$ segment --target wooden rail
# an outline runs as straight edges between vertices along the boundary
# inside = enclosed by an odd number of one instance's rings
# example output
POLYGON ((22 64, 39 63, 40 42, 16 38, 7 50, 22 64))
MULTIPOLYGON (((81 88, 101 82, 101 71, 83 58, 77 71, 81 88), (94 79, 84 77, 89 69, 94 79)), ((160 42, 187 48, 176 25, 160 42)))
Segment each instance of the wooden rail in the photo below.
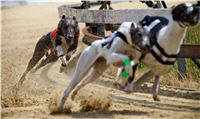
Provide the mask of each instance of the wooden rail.
POLYGON ((137 22, 143 18, 147 15, 155 16, 163 16, 167 17, 171 16, 170 12, 172 11, 169 9, 131 9, 113 10, 94 10, 80 9, 80 7, 78 7, 82 4, 76 4, 74 5, 63 5, 58 8, 60 18, 63 16, 61 15, 71 16, 75 16, 77 19, 79 23, 102 23, 107 24, 105 23, 112 24, 120 24, 125 21, 135 21, 137 22))
MULTIPOLYGON (((181 47, 181 48, 179 56, 181 58, 196 58, 194 59, 199 58, 200 60, 200 45, 188 44, 183 44, 181 47)), ((98 40, 104 38, 99 36, 94 35, 88 31, 89 27, 84 27, 82 31, 84 35, 83 42, 88 45, 90 45, 93 41, 98 40)))
POLYGON ((95 35, 93 35, 93 34, 89 32, 89 27, 86 27, 82 29, 82 33, 84 34, 84 37, 82 41, 86 44, 89 45, 96 40, 99 40, 103 38, 103 37, 95 35))
POLYGON ((180 53, 179 57, 182 58, 191 58, 200 59, 200 45, 188 44, 183 44, 181 47, 180 53))

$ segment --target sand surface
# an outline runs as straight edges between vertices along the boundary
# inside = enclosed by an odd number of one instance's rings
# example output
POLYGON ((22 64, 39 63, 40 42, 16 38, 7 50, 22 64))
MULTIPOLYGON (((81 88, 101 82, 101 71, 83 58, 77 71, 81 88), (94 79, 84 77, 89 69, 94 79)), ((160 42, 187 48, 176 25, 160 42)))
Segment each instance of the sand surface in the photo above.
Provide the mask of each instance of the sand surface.
MULTIPOLYGON (((62 95, 65 88, 70 80, 74 70, 74 66, 66 73, 59 73, 59 68, 60 64, 59 61, 47 66, 33 74, 29 74, 23 86, 16 92, 14 85, 15 85, 24 71, 30 58, 31 58, 35 45, 41 36, 54 29, 57 25, 58 19, 59 21, 57 7, 64 3, 55 3, 53 4, 31 5, 14 7, 2 10, 2 42, 1 47, 2 51, 1 55, 2 79, 1 81, 2 85, 2 93, 1 100, 2 108, 1 116, 5 119, 33 119, 31 118, 40 119, 51 119, 86 118, 109 118, 124 119, 131 118, 129 119, 153 118, 151 119, 160 118, 164 118, 185 119, 192 118, 196 119, 200 117, 200 91, 193 89, 186 89, 162 86, 160 92, 161 98, 161 102, 154 102, 151 97, 151 84, 142 86, 138 93, 126 94, 117 90, 112 87, 114 77, 106 73, 97 81, 83 88, 75 99, 77 103, 68 100, 66 105, 71 105, 73 108, 73 112, 66 114, 66 113, 55 115, 51 115, 49 111, 48 106, 54 96, 56 98, 62 95), (101 108, 100 111, 95 111, 95 106, 101 108), (85 104, 90 104, 91 107, 86 107, 85 104)), ((130 4, 136 7, 139 5, 146 7, 140 3, 124 3, 123 6, 130 7, 130 4)), ((117 4, 112 7, 118 8, 122 5, 117 4)), ((85 24, 80 24, 81 28, 83 28, 85 24)), ((80 47, 84 46, 80 43, 80 47)), ((169 5, 175 4, 174 2, 169 5)))

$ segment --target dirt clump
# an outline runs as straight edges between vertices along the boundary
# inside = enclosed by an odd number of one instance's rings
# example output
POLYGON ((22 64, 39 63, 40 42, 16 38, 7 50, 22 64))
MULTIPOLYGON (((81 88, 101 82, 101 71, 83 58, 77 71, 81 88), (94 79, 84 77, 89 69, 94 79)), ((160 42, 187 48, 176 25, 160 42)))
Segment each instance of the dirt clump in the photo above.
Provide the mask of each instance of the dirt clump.
POLYGON ((38 102, 33 99, 29 97, 25 94, 21 92, 20 92, 19 88, 15 87, 17 86, 11 86, 13 87, 8 87, 10 88, 5 98, 4 96, 2 99, 2 107, 26 107, 32 105, 33 105, 38 102))
POLYGON ((77 95, 75 99, 76 102, 79 102, 80 107, 80 111, 83 112, 101 111, 104 111, 109 110, 109 109, 111 105, 111 100, 109 96, 109 95, 106 94, 102 92, 98 91, 95 90, 95 92, 91 91, 93 92, 87 92, 83 90, 84 91, 80 91, 77 95))

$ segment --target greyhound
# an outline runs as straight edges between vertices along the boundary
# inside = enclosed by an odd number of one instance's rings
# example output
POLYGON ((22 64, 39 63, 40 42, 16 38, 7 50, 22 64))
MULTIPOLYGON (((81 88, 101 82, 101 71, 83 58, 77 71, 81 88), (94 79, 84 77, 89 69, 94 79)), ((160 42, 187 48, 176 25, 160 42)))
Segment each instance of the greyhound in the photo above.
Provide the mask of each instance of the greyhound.
POLYGON ((155 1, 149 0, 142 0, 139 2, 145 3, 148 7, 157 8, 161 8, 163 6, 165 8, 167 8, 167 6, 164 0, 157 0, 155 4, 155 1))
POLYGON ((156 19, 156 16, 152 17, 146 18, 147 20, 153 18, 152 22, 148 23, 146 22, 142 23, 142 26, 147 28, 148 30, 153 36, 151 41, 153 41, 152 46, 153 47, 150 53, 147 53, 143 59, 141 59, 141 63, 142 62, 151 68, 151 70, 147 72, 137 80, 135 80, 131 82, 125 87, 125 91, 130 93, 134 91, 137 87, 139 85, 144 82, 149 80, 154 77, 155 77, 155 81, 153 87, 153 96, 154 100, 160 100, 158 96, 159 84, 160 76, 166 74, 173 65, 180 51, 180 47, 183 42, 184 37, 187 29, 187 27, 196 25, 200 23, 200 9, 199 5, 195 4, 186 3, 182 3, 172 8, 170 17, 169 18, 168 22, 164 27, 160 28, 159 33, 155 34, 156 27, 162 22, 160 19, 156 19), (151 24, 158 24, 151 28, 151 24))
POLYGON ((111 7, 111 1, 107 0, 105 1, 97 1, 100 2, 101 6, 100 6, 99 10, 101 10, 105 9, 106 11, 108 5, 108 9, 110 10, 114 9, 111 7))
POLYGON ((68 61, 73 53, 76 51, 78 45, 79 29, 78 23, 75 17, 69 16, 70 17, 65 17, 65 15, 63 15, 61 20, 59 21, 58 26, 54 31, 48 33, 40 38, 40 39, 37 43, 32 57, 30 60, 26 69, 19 81, 18 84, 22 84, 26 78, 27 73, 31 70, 34 72, 38 70, 40 68, 46 65, 46 64, 54 62, 60 59, 62 63, 60 68, 60 72, 62 72, 64 69, 66 65, 65 60, 66 59, 68 61), (38 66, 34 69, 33 69, 35 66, 44 55, 46 55, 46 59, 43 59, 38 66), (50 51, 50 54, 47 53, 50 51), (65 59, 64 58, 65 55, 65 59))
MULTIPOLYGON (((104 10, 102 9, 106 10, 108 5, 108 9, 112 10, 113 8, 111 6, 111 1, 106 1, 108 0, 104 1, 97 1, 99 5, 100 4, 101 5, 99 9, 100 10, 104 10)), ((81 5, 81 9, 86 9, 90 8, 91 4, 90 1, 81 0, 82 4, 81 5)))
MULTIPOLYGON (((73 89, 72 100, 76 94, 80 88, 81 88, 87 84, 99 78, 102 74, 109 66, 110 64, 114 64, 115 66, 119 66, 123 65, 128 74, 131 75, 132 73, 132 69, 131 65, 127 65, 130 60, 129 56, 133 55, 135 50, 132 49, 136 49, 141 51, 139 52, 148 52, 150 48, 148 47, 149 45, 148 39, 149 37, 149 33, 144 30, 140 25, 134 22, 125 22, 120 25, 120 26, 117 31, 114 32, 111 36, 103 38, 102 40, 98 40, 94 42, 84 50, 79 58, 76 68, 75 72, 68 86, 65 90, 62 98, 59 104, 59 110, 62 110, 64 104, 66 100, 72 91, 73 89), (86 75, 89 71, 90 70, 91 70, 90 74, 86 76, 86 75), (85 79, 81 81, 82 80, 85 76, 85 79)), ((140 53, 136 53, 134 59, 134 63, 136 63, 140 57, 140 53)))
MULTIPOLYGON (((169 21, 168 19, 163 17, 157 16, 145 16, 139 23, 151 34, 149 40, 150 40, 149 42, 151 43, 151 47, 155 46, 154 45, 158 47, 161 49, 163 49, 159 47, 159 44, 157 42, 157 35, 160 31, 160 30, 168 25, 169 21)), ((117 84, 116 82, 115 86, 119 87, 120 90, 125 91, 125 86, 132 82, 135 76, 135 72, 137 67, 137 64, 132 64, 132 68, 133 74, 127 78, 123 78, 123 81, 122 79, 120 84, 117 84)), ((116 80, 118 80, 119 83, 119 79, 122 73, 122 69, 124 68, 119 68, 117 73, 116 80)), ((168 60, 167 62, 166 60, 167 63, 163 62, 165 63, 164 64, 172 64, 175 62, 172 62, 168 63, 168 60)), ((145 57, 144 53, 143 56, 140 60, 143 60, 145 57)), ((160 99, 154 98, 152 98, 156 101, 157 101, 160 99)), ((174 57, 170 57, 172 58, 176 57, 175 55, 174 57)), ((152 48, 151 50, 153 50, 152 48)))

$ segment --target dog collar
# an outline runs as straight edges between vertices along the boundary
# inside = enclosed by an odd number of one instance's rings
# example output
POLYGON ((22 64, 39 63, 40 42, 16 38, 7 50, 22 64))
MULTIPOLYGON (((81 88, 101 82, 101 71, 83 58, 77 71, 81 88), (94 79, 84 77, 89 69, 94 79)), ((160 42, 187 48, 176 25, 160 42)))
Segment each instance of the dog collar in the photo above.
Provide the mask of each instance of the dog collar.
POLYGON ((51 34, 52 39, 55 39, 56 36, 58 31, 58 28, 55 28, 53 32, 51 34))

